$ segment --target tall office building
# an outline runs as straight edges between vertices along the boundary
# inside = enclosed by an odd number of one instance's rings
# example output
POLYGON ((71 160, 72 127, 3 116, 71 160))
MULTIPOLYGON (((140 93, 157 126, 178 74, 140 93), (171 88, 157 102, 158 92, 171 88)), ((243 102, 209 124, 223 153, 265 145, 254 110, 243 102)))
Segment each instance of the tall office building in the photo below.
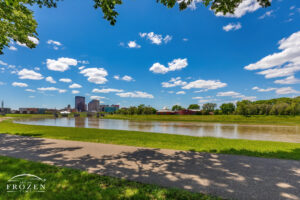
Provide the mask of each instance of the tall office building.
POLYGON ((86 110, 85 97, 81 96, 75 96, 75 109, 79 112, 87 111, 86 110))
POLYGON ((88 111, 90 112, 94 112, 94 111, 98 112, 100 107, 99 108, 100 104, 99 100, 93 100, 89 102, 88 105, 88 111))

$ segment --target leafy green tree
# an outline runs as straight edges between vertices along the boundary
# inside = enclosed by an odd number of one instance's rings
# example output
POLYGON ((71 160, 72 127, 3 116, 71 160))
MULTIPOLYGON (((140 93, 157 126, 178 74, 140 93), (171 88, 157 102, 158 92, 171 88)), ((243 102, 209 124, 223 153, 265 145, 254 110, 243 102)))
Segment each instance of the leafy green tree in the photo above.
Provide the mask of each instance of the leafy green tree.
POLYGON ((293 115, 299 115, 300 113, 300 103, 298 102, 294 102, 289 106, 291 107, 291 111, 290 114, 293 115))
POLYGON ((140 104, 137 108, 137 113, 135 113, 139 115, 144 114, 145 106, 144 104, 140 104))
POLYGON ((231 114, 235 111, 235 105, 232 103, 225 103, 221 105, 220 108, 223 114, 228 114, 226 115, 231 114))
POLYGON ((183 110, 184 108, 182 106, 178 105, 174 105, 172 108, 172 112, 173 111, 183 110))
POLYGON ((128 109, 126 108, 122 108, 120 109, 115 113, 119 114, 128 115, 128 109))
POLYGON ((217 109, 215 110, 214 111, 215 116, 216 115, 220 115, 223 114, 222 111, 223 110, 217 109))
POLYGON ((119 109, 116 113, 118 114, 129 115, 127 114, 132 115, 146 115, 155 114, 157 110, 154 108, 150 106, 146 106, 143 104, 142 104, 137 107, 131 106, 133 107, 127 108, 123 108, 119 109))
POLYGON ((236 109, 238 114, 246 116, 250 115, 250 110, 249 108, 251 104, 251 101, 247 100, 244 100, 237 102, 237 109, 236 109))
MULTIPOLYGON (((33 48, 37 45, 29 38, 32 37, 37 38, 38 35, 36 30, 37 28, 37 23, 33 16, 33 12, 28 7, 36 5, 40 7, 44 7, 53 8, 57 7, 57 2, 61 1, 63 0, 0 0, 0 54, 3 54, 4 47, 9 47, 11 40, 25 44, 28 48, 33 48)), ((103 13, 103 18, 110 22, 111 25, 115 25, 118 14, 116 10, 116 5, 120 5, 124 2, 121 0, 94 0, 94 9, 101 9, 103 13)), ((234 13, 235 9, 245 0, 203 0, 202 3, 206 6, 208 6, 217 13, 234 13)), ((157 0, 155 1, 164 5, 169 8, 174 7, 178 1, 176 0, 157 0)), ((182 10, 186 9, 190 4, 194 3, 194 0, 185 0, 179 2, 179 9, 182 10)), ((257 0, 262 7, 267 7, 271 5, 271 0, 257 0)))
POLYGON ((197 110, 201 108, 200 107, 198 104, 190 104, 188 108, 189 109, 193 109, 197 110))
POLYGON ((202 106, 202 110, 203 110, 205 114, 210 114, 208 113, 213 112, 217 105, 214 103, 207 103, 202 106))

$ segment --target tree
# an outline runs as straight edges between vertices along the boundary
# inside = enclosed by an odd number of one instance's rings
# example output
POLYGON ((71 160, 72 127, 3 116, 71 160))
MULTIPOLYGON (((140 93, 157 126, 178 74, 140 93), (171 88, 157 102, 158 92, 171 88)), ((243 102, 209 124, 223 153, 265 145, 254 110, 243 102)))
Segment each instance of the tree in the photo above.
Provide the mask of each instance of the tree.
POLYGON ((251 104, 251 101, 247 100, 244 100, 237 102, 237 109, 236 109, 238 114, 247 116, 250 115, 250 110, 249 108, 251 104))
POLYGON ((137 114, 139 115, 144 114, 145 106, 144 104, 140 104, 137 109, 137 114))
POLYGON ((214 111, 214 110, 217 105, 214 103, 207 103, 203 105, 202 108, 205 113, 205 114, 209 114, 209 113, 214 111))
POLYGON ((172 112, 173 111, 183 110, 184 108, 182 106, 178 105, 174 105, 172 108, 172 112))
POLYGON ((221 105, 220 108, 223 114, 228 114, 226 115, 231 114, 235 111, 235 105, 232 103, 225 103, 221 105))
POLYGON ((195 110, 200 109, 200 106, 197 104, 190 104, 188 108, 189 109, 197 109, 195 110))
MULTIPOLYGON (((25 45, 30 48, 34 48, 37 44, 33 42, 32 38, 37 38, 38 35, 36 30, 37 28, 37 23, 33 16, 33 12, 27 7, 36 5, 40 7, 44 7, 53 8, 57 7, 57 2, 62 1, 63 0, 0 0, 0 54, 3 54, 4 47, 9 47, 11 41, 19 42, 25 45)), ((101 9, 103 13, 103 18, 110 22, 111 25, 115 25, 118 14, 116 10, 116 5, 120 5, 124 2, 121 0, 94 0, 94 9, 101 9)), ((205 6, 209 6, 216 13, 234 13, 235 9, 245 0, 203 0, 202 2, 205 6)), ((172 0, 156 0, 156 2, 164 5, 169 8, 173 8, 178 1, 180 11, 186 9, 190 4, 194 3, 194 0, 186 0, 182 1, 172 0)), ((267 7, 271 5, 271 0, 255 0, 263 7, 267 7)))

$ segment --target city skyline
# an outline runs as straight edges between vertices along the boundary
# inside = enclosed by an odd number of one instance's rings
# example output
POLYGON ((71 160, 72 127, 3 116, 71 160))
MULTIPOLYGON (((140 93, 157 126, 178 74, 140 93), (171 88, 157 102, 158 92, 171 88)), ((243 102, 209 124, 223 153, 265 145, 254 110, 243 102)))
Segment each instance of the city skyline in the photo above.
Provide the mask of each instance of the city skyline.
POLYGON ((119 104, 122 108, 141 104, 150 105, 158 109, 168 106, 179 104, 185 107, 193 103, 201 104, 209 102, 220 104, 224 102, 233 102, 245 99, 253 100, 299 96, 300 92, 299 80, 300 12, 300 4, 295 0, 283 3, 277 0, 272 1, 272 6, 266 9, 256 7, 250 3, 246 9, 239 9, 234 16, 228 17, 216 16, 208 9, 196 4, 197 8, 190 8, 182 12, 177 9, 168 9, 158 3, 143 0, 139 2, 128 2, 117 8, 120 13, 116 26, 110 26, 107 21, 103 20, 100 12, 95 11, 89 3, 60 2, 58 8, 48 9, 33 8, 38 24, 39 40, 32 38, 39 45, 32 50, 19 43, 13 43, 0 57, 0 99, 5 101, 7 107, 14 109, 21 107, 33 107, 62 108, 69 104, 73 105, 75 96, 85 96, 87 103, 96 98, 103 104, 119 104))

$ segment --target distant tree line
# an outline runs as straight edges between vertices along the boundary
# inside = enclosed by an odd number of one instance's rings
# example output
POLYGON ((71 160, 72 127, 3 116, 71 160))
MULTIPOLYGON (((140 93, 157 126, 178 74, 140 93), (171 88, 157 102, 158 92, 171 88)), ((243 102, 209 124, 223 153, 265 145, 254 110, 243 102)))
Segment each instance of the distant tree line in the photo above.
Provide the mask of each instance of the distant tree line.
MULTIPOLYGON (((231 114, 248 116, 253 115, 300 115, 300 96, 295 98, 281 98, 266 100, 261 100, 250 102, 252 101, 246 100, 238 101, 236 104, 232 103, 224 103, 217 109, 217 104, 213 103, 204 103, 201 108, 198 104, 192 104, 185 108, 179 105, 175 105, 172 107, 172 111, 178 111, 186 109, 195 110, 197 115, 207 115, 211 114, 218 115, 233 115, 231 114)), ((142 104, 138 106, 132 106, 128 108, 122 108, 117 111, 116 114, 133 115, 147 115, 156 114, 157 110, 150 106, 146 106, 142 104)))
MULTIPOLYGON (((285 98, 279 98, 267 100, 261 100, 250 102, 252 101, 246 100, 238 101, 236 104, 232 103, 223 103, 218 109, 216 103, 206 103, 202 105, 202 110, 198 104, 192 104, 186 109, 200 110, 195 113, 201 115, 214 114, 216 115, 225 114, 227 115, 232 114, 249 116, 252 115, 300 115, 300 97, 293 98, 289 98, 283 97, 285 98)), ((177 105, 174 105, 171 110, 175 111, 185 109, 181 106, 177 105)))
POLYGON ((238 102, 237 103, 236 113, 242 115, 295 115, 300 115, 300 97, 295 97, 297 98, 281 98, 266 100, 261 100, 253 102, 245 100, 238 102))
POLYGON ((150 106, 146 106, 143 104, 140 105, 136 107, 137 106, 132 106, 128 108, 122 108, 117 111, 116 114, 133 115, 147 115, 156 114, 156 109, 150 106))

